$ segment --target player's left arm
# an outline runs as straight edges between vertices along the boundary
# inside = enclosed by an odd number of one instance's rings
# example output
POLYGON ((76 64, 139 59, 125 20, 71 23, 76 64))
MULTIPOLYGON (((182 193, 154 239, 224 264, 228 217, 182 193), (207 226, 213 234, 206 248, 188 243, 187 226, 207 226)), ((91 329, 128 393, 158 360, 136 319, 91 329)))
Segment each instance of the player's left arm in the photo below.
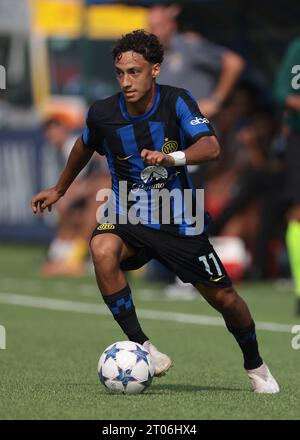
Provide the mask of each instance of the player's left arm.
POLYGON ((219 159, 221 150, 220 145, 216 136, 213 135, 209 136, 203 136, 200 138, 193 144, 184 151, 187 165, 195 165, 200 163, 219 159))
POLYGON ((220 154, 220 145, 215 135, 214 130, 209 121, 200 111, 196 101, 188 91, 182 90, 176 99, 175 108, 177 121, 180 130, 184 136, 185 142, 185 146, 181 144, 182 151, 178 151, 168 154, 162 152, 143 149, 141 153, 142 159, 151 165, 161 165, 165 166, 184 165, 195 165, 204 162, 218 159, 220 154))
MULTIPOLYGON (((194 165, 209 161, 218 159, 220 154, 220 146, 216 136, 212 135, 210 136, 203 136, 199 139, 193 144, 185 150, 183 154, 185 155, 184 163, 181 165, 194 165)), ((166 154, 162 152, 144 149, 143 149, 141 153, 141 158, 150 165, 172 166, 176 165, 175 161, 175 157, 171 154, 166 154)))

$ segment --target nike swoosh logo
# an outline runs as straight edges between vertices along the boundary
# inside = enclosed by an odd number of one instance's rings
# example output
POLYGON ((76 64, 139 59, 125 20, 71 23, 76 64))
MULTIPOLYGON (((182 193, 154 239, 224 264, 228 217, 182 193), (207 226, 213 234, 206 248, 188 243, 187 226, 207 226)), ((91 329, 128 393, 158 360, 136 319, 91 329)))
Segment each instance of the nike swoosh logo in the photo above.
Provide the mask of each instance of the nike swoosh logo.
POLYGON ((117 156, 117 159, 122 161, 123 160, 127 160, 135 155, 133 154, 130 155, 125 157, 123 157, 117 156))
POLYGON ((211 276, 210 278, 210 281, 217 282, 224 278, 226 276, 224 275, 218 278, 214 278, 214 280, 211 276))

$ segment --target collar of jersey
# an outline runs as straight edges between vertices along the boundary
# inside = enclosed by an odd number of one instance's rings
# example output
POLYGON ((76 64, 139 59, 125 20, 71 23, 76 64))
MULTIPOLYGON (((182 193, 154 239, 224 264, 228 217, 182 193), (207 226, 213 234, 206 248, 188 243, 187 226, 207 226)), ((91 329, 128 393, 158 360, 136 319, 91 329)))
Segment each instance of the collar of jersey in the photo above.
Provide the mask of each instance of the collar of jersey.
POLYGON ((156 110, 158 106, 160 98, 160 93, 159 86, 157 83, 155 86, 155 98, 153 103, 150 109, 145 113, 139 116, 132 116, 127 112, 125 100, 124 96, 121 92, 120 100, 119 98, 120 109, 122 114, 125 119, 133 122, 137 122, 145 120, 147 118, 153 114, 156 110))

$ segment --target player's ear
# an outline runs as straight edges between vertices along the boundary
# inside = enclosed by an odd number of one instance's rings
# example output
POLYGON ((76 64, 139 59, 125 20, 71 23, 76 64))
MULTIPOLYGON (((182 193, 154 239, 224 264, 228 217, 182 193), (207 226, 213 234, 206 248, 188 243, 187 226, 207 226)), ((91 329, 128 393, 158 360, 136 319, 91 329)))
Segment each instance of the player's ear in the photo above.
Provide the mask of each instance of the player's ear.
POLYGON ((153 65, 152 68, 152 78, 155 79, 159 76, 160 70, 160 65, 161 64, 157 63, 153 65))

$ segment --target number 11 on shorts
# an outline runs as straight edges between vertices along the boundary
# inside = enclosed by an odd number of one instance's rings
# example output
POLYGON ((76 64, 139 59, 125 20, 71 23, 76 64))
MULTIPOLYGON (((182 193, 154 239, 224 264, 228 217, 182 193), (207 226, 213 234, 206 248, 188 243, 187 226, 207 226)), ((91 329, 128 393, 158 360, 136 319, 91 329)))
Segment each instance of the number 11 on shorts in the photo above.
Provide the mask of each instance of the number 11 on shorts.
POLYGON ((211 270, 210 264, 208 260, 211 260, 213 263, 219 277, 223 275, 222 271, 218 263, 218 262, 213 253, 209 253, 208 258, 205 256, 206 255, 198 257, 199 261, 202 262, 203 262, 206 272, 208 272, 209 275, 213 276, 214 274, 211 270))

